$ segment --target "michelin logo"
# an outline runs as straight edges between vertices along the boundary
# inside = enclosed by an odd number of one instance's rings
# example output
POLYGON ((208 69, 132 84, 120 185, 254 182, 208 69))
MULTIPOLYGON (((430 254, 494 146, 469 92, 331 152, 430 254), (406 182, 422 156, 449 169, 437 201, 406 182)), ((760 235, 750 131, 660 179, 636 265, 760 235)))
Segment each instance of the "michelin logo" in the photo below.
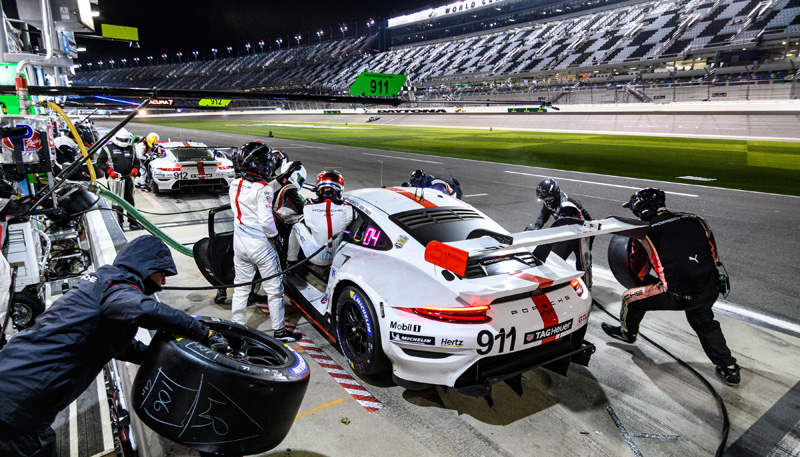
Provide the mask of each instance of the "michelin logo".
POLYGON ((360 297, 356 293, 351 290, 350 292, 350 296, 358 305, 361 311, 366 323, 366 327, 369 335, 372 336, 372 326, 370 321, 369 314, 367 310, 360 297))
POLYGON ((563 323, 540 330, 525 333, 524 344, 527 344, 542 340, 568 331, 572 328, 573 320, 571 319, 563 323))
POLYGON ((395 332, 390 332, 390 341, 407 343, 425 345, 431 346, 435 345, 435 337, 427 336, 422 336, 406 334, 395 332))

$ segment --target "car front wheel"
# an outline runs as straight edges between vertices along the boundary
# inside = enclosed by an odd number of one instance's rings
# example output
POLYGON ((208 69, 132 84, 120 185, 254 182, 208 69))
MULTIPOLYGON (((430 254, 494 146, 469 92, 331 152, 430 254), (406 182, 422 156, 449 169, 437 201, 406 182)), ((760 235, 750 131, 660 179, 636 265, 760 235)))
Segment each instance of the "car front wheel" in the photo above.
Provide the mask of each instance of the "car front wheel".
POLYGON ((348 286, 338 296, 336 312, 336 327, 337 337, 341 349, 354 371, 360 375, 372 375, 387 370, 389 362, 382 348, 380 330, 374 308, 370 300, 358 287, 348 286))

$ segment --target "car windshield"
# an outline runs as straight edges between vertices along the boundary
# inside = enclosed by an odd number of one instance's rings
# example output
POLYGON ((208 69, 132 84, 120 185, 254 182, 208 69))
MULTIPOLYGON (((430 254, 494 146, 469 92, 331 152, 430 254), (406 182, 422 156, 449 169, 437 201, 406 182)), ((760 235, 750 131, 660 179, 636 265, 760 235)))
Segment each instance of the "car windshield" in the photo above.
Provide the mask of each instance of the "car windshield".
POLYGON ((425 208, 396 214, 389 217, 425 247, 431 241, 450 242, 466 240, 473 231, 481 229, 502 233, 506 233, 500 225, 471 209, 456 207, 450 208, 439 207, 435 208, 425 208))
POLYGON ((190 148, 180 148, 172 149, 172 152, 178 161, 215 161, 213 150, 206 148, 190 148))

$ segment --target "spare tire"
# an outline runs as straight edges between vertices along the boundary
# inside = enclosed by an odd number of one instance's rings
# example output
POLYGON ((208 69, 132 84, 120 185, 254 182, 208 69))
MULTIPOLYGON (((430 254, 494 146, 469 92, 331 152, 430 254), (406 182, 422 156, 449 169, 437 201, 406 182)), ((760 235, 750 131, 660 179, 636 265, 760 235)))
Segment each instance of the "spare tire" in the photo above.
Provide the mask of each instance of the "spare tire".
POLYGON ((309 369, 304 359, 286 344, 252 328, 215 318, 201 318, 209 327, 227 338, 231 347, 227 354, 218 353, 196 341, 159 331, 149 347, 132 386, 133 409, 142 421, 157 433, 169 439, 206 453, 246 455, 262 453, 276 447, 288 434, 301 404, 309 382, 309 369))
POLYGON ((609 266, 614 276, 620 284, 627 288, 632 288, 641 286, 651 282, 646 279, 639 278, 639 273, 645 268, 649 269, 647 257, 644 249, 639 249, 634 253, 631 244, 638 241, 621 235, 613 235, 608 248, 608 255, 607 255, 609 266))

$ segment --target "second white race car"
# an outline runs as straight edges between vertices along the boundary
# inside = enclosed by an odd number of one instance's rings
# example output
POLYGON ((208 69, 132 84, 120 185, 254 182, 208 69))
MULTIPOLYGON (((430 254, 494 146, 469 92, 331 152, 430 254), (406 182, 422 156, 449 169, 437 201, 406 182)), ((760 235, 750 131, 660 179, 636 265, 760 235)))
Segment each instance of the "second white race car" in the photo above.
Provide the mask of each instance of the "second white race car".
POLYGON ((148 183, 155 193, 192 188, 203 187, 221 191, 226 190, 235 176, 235 171, 232 162, 221 153, 199 142, 168 142, 159 144, 161 155, 148 163, 148 183))

